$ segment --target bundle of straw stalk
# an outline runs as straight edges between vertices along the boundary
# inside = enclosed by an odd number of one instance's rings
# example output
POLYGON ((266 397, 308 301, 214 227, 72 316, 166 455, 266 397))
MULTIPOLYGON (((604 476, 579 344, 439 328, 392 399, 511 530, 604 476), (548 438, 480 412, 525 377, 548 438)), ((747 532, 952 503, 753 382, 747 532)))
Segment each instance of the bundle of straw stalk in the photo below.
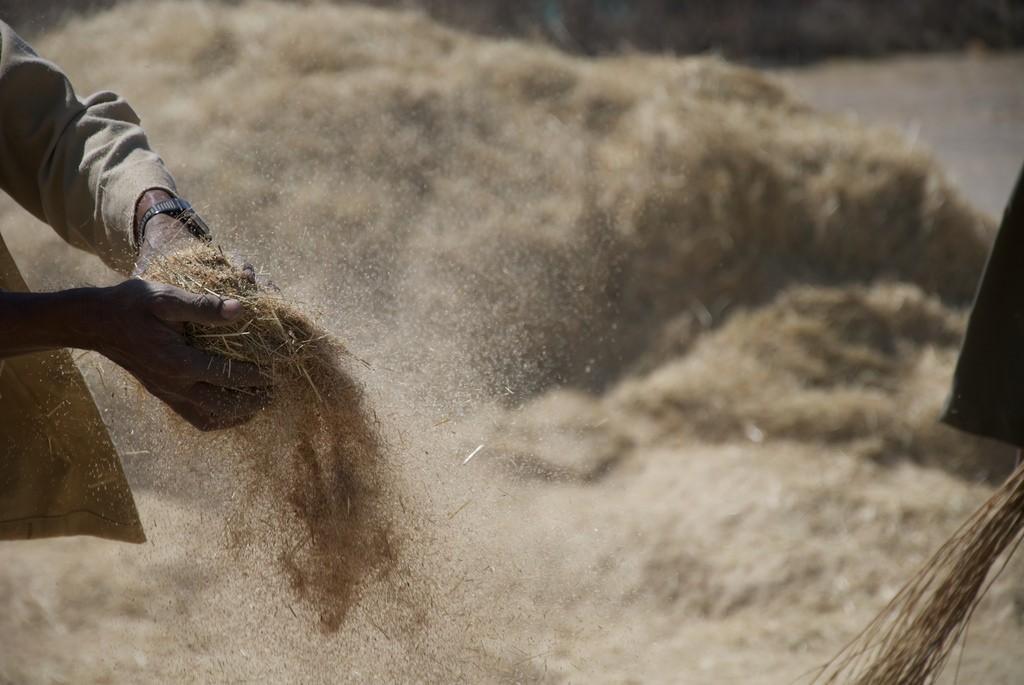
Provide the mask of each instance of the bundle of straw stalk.
POLYGON ((208 293, 240 300, 244 308, 244 314, 230 324, 212 327, 186 323, 185 334, 190 343, 203 350, 231 360, 254 363, 276 386, 303 379, 320 401, 324 399, 318 386, 324 379, 320 378, 337 357, 345 353, 343 347, 315 325, 308 317, 274 291, 259 286, 243 274, 220 248, 204 244, 196 244, 184 250, 156 256, 147 266, 143 276, 148 279, 165 282, 194 293, 208 293))
POLYGON ((841 683, 861 685, 921 685, 935 682, 954 648, 962 639, 976 606, 1020 543, 1024 526, 1024 466, 1019 466, 1011 476, 942 546, 863 632, 842 650, 818 675, 813 682, 831 685, 841 683))

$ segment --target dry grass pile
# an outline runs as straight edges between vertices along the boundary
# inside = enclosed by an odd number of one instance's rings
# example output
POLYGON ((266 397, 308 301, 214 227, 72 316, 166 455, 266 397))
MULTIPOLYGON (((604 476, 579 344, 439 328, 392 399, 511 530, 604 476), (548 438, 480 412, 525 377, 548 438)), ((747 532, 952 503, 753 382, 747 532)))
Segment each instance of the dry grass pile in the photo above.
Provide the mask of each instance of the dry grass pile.
POLYGON ((231 543, 236 552, 254 559, 266 554, 277 560, 298 596, 307 601, 327 629, 337 629, 365 586, 384 578, 396 567, 398 550, 390 508, 394 491, 373 411, 366 406, 360 387, 345 366, 353 357, 294 304, 246 279, 219 248, 201 245, 154 259, 143 276, 175 285, 185 290, 239 299, 244 304, 244 314, 231 324, 216 328, 187 323, 186 336, 198 348, 235 360, 257 364, 272 381, 275 390, 270 407, 250 423, 231 430, 235 447, 227 452, 240 457, 238 507, 229 524, 231 543))
POLYGON ((588 61, 522 43, 489 41, 443 28, 420 14, 318 4, 307 8, 260 1, 236 6, 206 5, 187 34, 121 37, 123 25, 175 20, 182 10, 177 2, 125 6, 80 24, 88 36, 114 35, 124 60, 107 60, 103 41, 44 42, 39 47, 62 64, 90 64, 82 87, 116 88, 140 109, 154 143, 178 173, 179 183, 214 225, 243 227, 231 240, 240 249, 306 265, 288 284, 324 296, 414 367, 515 401, 561 383, 598 391, 619 378, 681 312, 699 312, 717 326, 739 308, 763 303, 794 283, 843 284, 891 280, 911 282, 955 305, 969 302, 985 256, 990 227, 948 185, 928 154, 900 136, 814 110, 764 74, 710 58, 674 59, 638 56, 588 61), (168 98, 177 83, 194 95, 188 108, 168 98), (328 283, 305 283, 318 268, 338 275, 328 283), (131 55, 144 55, 145 68, 133 69, 131 55), (202 130, 205 144, 197 150, 193 132, 202 130))
MULTIPOLYGON (((753 321, 753 312, 795 288, 886 289, 891 283, 911 284, 931 312, 968 305, 994 228, 961 200, 926 152, 900 136, 812 109, 766 75, 709 58, 675 60, 640 56, 588 61, 520 43, 488 41, 448 30, 418 14, 326 6, 303 8, 263 2, 205 8, 188 34, 121 38, 123 25, 175 19, 178 3, 125 6, 81 24, 83 34, 116 36, 123 55, 146 55, 146 69, 132 69, 97 52, 102 41, 44 41, 39 47, 62 64, 93 64, 81 87, 115 87, 140 108, 155 145, 167 159, 188 161, 177 170, 180 185, 215 226, 240 226, 229 239, 242 250, 304 266, 287 275, 292 292, 312 301, 329 301, 351 335, 364 340, 396 370, 419 374, 423 396, 445 403, 456 395, 468 405, 490 398, 516 405, 559 385, 600 392, 669 360, 693 374, 691 412, 667 396, 654 412, 716 439, 742 433, 748 422, 767 435, 857 441, 870 456, 911 455, 973 476, 993 468, 933 426, 960 328, 924 339, 911 330, 858 342, 853 358, 818 354, 841 337, 783 332, 778 352, 747 340, 797 317, 809 327, 822 317, 834 326, 847 316, 879 317, 878 310, 849 314, 859 300, 833 304, 788 298, 801 314, 770 308, 753 321), (187 85, 195 100, 183 108, 153 83, 187 85), (709 336, 717 337, 691 359, 682 358, 709 336), (771 356, 787 355, 792 364, 777 370, 771 356), (193 131, 204 130, 206 145, 196 150, 193 131), (745 322, 720 333, 737 313, 745 322), (752 386, 751 364, 765 385, 752 386), (779 401, 778 387, 796 387, 779 401)), ((895 302, 877 326, 907 316, 895 302)))
POLYGON ((1008 549, 1011 555, 1019 544, 1024 526, 1024 467, 1019 469, 979 508, 908 583, 875 620, 826 667, 815 682, 832 684, 869 685, 881 684, 922 685, 935 682, 952 652, 964 635, 975 609, 994 579, 992 569, 1008 549))
POLYGON ((1013 459, 1009 449, 956 432, 936 421, 948 391, 948 370, 954 362, 965 322, 962 313, 951 311, 937 298, 905 284, 882 284, 870 287, 798 287, 785 291, 766 306, 736 313, 723 327, 692 341, 694 325, 671 329, 682 341, 667 340, 658 345, 669 356, 647 360, 653 371, 623 382, 607 397, 611 405, 649 421, 666 437, 688 434, 713 442, 792 440, 814 445, 831 445, 886 465, 904 459, 947 469, 968 478, 996 481, 1007 474, 1013 459), (686 348, 685 356, 671 357, 673 349, 686 348))

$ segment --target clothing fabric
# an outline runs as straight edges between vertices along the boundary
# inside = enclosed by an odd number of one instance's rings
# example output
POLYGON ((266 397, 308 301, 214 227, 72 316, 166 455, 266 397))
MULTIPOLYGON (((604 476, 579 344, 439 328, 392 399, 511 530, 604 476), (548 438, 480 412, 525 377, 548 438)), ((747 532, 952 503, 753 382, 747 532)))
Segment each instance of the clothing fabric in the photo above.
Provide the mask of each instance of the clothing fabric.
POLYGON ((1004 215, 981 279, 954 374, 951 391, 941 418, 947 424, 964 431, 1002 441, 1018 447, 1024 447, 1024 267, 1024 168, 1022 168, 1004 215))
POLYGON ((127 276, 132 270, 137 250, 131 233, 137 199, 148 189, 161 188, 173 193, 176 185, 159 156, 150 150, 137 115, 121 97, 109 92, 101 92, 80 101, 66 76, 56 65, 39 57, 7 24, 0 24, 0 187, 31 213, 50 226, 71 245, 98 255, 107 265, 127 276))
MULTIPOLYGON (((0 188, 72 245, 98 255, 110 268, 129 275, 137 252, 132 233, 136 202, 146 190, 159 188, 175 193, 174 179, 148 144, 136 114, 120 96, 103 91, 81 101, 58 66, 39 57, 9 26, 0 21, 0 188)), ((145 537, 122 465, 87 387, 67 350, 0 359, 0 540, 83 534, 142 543, 145 537)), ((28 290, 10 253, 0 236, 0 290, 28 290)))

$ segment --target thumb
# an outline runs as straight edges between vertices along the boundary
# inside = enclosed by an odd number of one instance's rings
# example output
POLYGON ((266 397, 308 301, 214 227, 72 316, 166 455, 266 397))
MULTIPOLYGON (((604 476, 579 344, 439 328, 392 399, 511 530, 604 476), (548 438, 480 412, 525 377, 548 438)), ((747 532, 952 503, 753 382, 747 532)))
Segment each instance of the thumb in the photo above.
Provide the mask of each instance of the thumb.
POLYGON ((178 291, 177 296, 164 301, 160 315, 167 320, 179 322, 189 322, 213 326, 226 324, 238 318, 243 310, 242 302, 232 298, 224 299, 212 294, 198 294, 178 291))

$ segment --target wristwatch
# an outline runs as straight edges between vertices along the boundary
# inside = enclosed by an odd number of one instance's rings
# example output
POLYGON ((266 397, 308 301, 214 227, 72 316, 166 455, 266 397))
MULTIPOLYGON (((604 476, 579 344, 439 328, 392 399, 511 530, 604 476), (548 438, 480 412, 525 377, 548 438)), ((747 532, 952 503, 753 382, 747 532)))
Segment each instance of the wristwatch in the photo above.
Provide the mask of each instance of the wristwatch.
POLYGON ((192 206, 185 200, 178 198, 173 198, 155 203, 144 214, 138 224, 136 240, 137 244, 141 245, 145 232, 147 221, 160 214, 166 214, 180 221, 193 235, 201 240, 209 242, 211 238, 209 227, 192 206))

